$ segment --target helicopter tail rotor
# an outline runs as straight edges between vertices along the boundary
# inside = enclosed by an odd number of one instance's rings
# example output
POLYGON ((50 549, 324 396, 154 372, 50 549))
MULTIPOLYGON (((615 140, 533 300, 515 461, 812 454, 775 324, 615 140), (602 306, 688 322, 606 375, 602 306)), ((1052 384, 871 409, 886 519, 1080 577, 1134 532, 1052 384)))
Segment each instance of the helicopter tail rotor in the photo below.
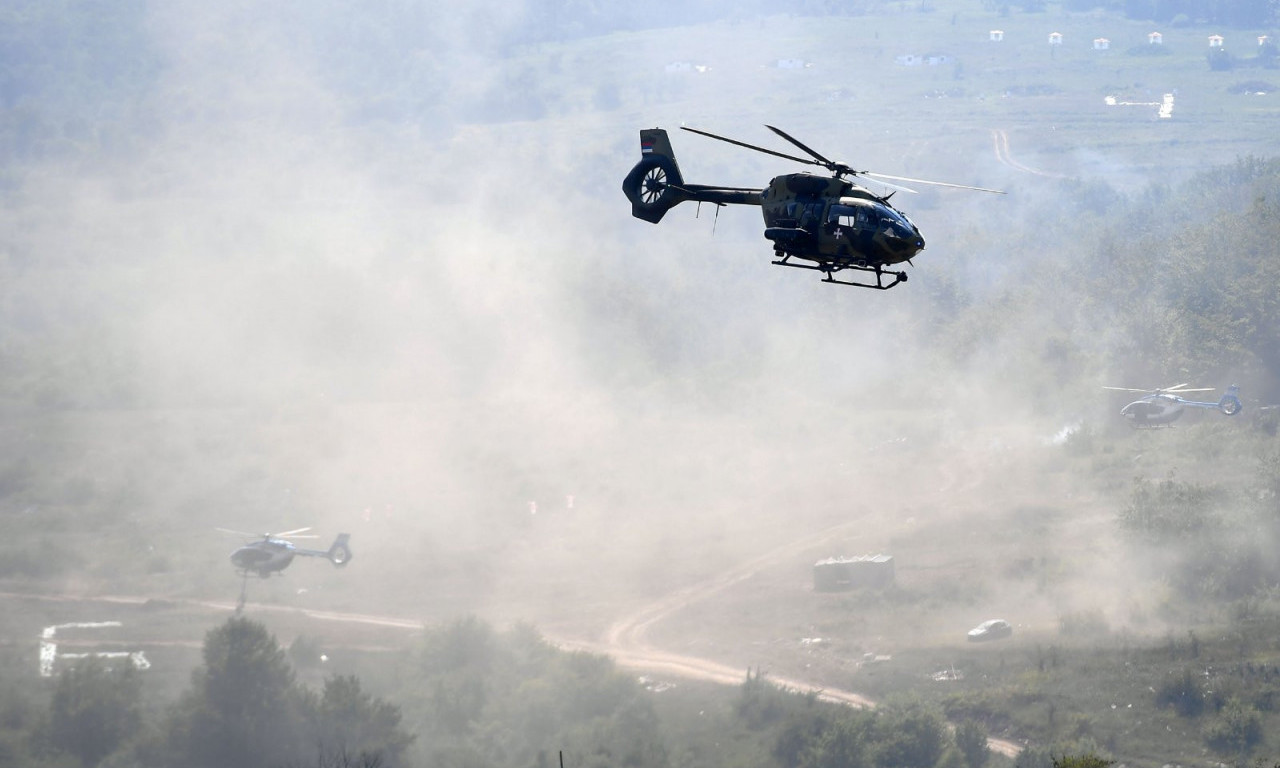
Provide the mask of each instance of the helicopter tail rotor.
POLYGON ((633 216, 652 223, 658 223, 668 210, 688 198, 682 189, 684 182, 668 137, 665 130, 656 128, 640 130, 642 158, 623 180, 622 190, 632 205, 633 216))
POLYGON ((349 544, 350 535, 346 533, 341 533, 337 537, 327 552, 326 555, 335 567, 343 567, 350 561, 352 554, 349 544))
POLYGON ((1227 389, 1224 395, 1218 403, 1219 410, 1224 414, 1230 416, 1236 415, 1243 409, 1243 405, 1239 397, 1239 387, 1233 383, 1227 389))

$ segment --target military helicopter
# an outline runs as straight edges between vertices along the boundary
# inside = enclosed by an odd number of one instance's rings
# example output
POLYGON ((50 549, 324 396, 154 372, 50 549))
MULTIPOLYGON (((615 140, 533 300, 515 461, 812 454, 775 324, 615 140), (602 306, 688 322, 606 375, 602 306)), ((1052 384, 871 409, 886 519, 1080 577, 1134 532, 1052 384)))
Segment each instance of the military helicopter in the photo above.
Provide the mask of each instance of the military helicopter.
POLYGON ((350 536, 346 533, 339 534, 328 550, 315 550, 296 547, 289 539, 315 539, 315 535, 304 535, 311 527, 305 527, 286 532, 258 534, 219 528, 220 532, 253 538, 257 540, 240 547, 230 554, 230 560, 239 574, 246 577, 251 574, 265 578, 282 571, 291 564, 295 556, 320 557, 326 558, 337 567, 345 566, 353 556, 348 543, 350 536))
POLYGON ((1239 387, 1233 384, 1227 388, 1222 398, 1216 402, 1206 402, 1186 400, 1181 395, 1197 392, 1214 391, 1213 388, 1188 388, 1186 383, 1172 387, 1150 390, 1116 387, 1103 387, 1108 390, 1145 393, 1141 398, 1121 408, 1121 415, 1128 420, 1132 428, 1155 428, 1170 425, 1182 415, 1186 407, 1217 409, 1229 417, 1238 414, 1243 408, 1239 395, 1239 387))
POLYGON ((792 161, 825 168, 833 175, 829 177, 803 172, 775 176, 765 189, 687 184, 683 180, 665 129, 641 129, 641 159, 623 180, 622 190, 632 205, 632 216, 657 224, 669 209, 684 201, 725 205, 760 205, 765 223, 764 237, 773 242, 776 265, 821 271, 826 275, 822 282, 885 290, 907 280, 907 273, 886 271, 886 267, 910 261, 926 245, 917 225, 889 202, 894 193, 882 196, 845 178, 864 176, 896 190, 915 192, 885 180, 891 180, 1004 194, 998 190, 861 171, 827 158, 776 127, 766 127, 807 154, 807 159, 682 126, 683 130, 792 161), (875 274, 875 283, 835 279, 834 275, 845 270, 875 274), (814 264, 793 263, 793 258, 814 264))

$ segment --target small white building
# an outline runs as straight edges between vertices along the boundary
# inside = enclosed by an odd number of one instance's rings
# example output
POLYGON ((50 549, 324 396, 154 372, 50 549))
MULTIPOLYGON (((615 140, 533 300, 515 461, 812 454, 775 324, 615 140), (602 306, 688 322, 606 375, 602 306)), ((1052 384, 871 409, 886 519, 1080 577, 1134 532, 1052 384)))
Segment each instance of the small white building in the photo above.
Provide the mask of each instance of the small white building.
POLYGON ((1063 37, 1061 33, 1057 32, 1053 32, 1049 34, 1048 41, 1049 45, 1061 45, 1063 41, 1063 37))
POLYGON ((1151 45, 1163 45, 1163 38, 1161 33, 1157 31, 1154 31, 1148 34, 1148 43, 1151 45))
POLYGON ((1270 36, 1266 35, 1260 35, 1258 38, 1258 43, 1259 47, 1265 46, 1271 40, 1270 36))
POLYGON ((993 42, 1001 42, 1004 37, 1004 30, 989 30, 989 40, 993 42))
POLYGON ((1100 37, 1093 40, 1093 46, 1094 50, 1109 50, 1110 44, 1110 39, 1100 37))
POLYGON ((1208 38, 1210 48, 1218 48, 1223 47, 1224 42, 1224 38, 1219 35, 1213 35, 1208 38))

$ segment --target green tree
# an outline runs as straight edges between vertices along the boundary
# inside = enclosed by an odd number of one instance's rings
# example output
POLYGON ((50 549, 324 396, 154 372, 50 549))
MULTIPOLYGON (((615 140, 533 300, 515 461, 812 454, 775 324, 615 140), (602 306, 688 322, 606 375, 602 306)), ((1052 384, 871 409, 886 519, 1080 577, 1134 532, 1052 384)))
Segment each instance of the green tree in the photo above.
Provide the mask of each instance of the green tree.
POLYGON ((982 768, 987 762, 990 756, 990 751, 987 744, 988 736, 988 730, 980 723, 973 720, 965 720, 956 727, 954 737, 956 745, 964 757, 966 764, 971 768, 982 768))
POLYGON ((116 668, 108 668, 104 662, 94 657, 90 657, 60 673, 51 702, 49 733, 53 745, 76 756, 85 766, 94 766, 137 732, 141 724, 140 705, 141 681, 132 664, 127 661, 116 668))
POLYGON ((404 754, 414 738, 401 728, 400 708, 362 691, 359 680, 353 676, 336 676, 326 679, 322 695, 310 702, 308 717, 312 730, 312 740, 319 745, 321 754, 357 756, 361 760, 376 758, 384 768, 396 768, 403 765, 404 754))
POLYGON ((848 715, 833 723, 823 731, 816 743, 805 756, 802 768, 860 768, 873 765, 871 758, 872 732, 873 716, 861 713, 849 713, 848 715))
POLYGON ((285 654, 263 625, 238 616, 206 634, 203 652, 204 665, 193 673, 192 688, 184 695, 168 727, 173 760, 191 766, 254 768, 281 764, 297 753, 301 727, 300 694, 285 654))
POLYGON ((891 705, 879 713, 876 724, 877 746, 876 765, 886 768, 912 768, 935 765, 941 757, 948 743, 948 734, 945 721, 939 712, 921 702, 913 700, 908 702, 891 705))

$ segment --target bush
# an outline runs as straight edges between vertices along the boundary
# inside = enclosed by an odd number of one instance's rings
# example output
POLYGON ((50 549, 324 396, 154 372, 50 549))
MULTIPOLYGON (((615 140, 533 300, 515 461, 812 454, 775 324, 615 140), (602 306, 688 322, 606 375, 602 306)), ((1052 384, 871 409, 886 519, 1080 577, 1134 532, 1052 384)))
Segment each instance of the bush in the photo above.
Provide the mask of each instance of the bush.
POLYGON ((1203 688, 1197 679, 1193 677, 1190 669, 1185 669, 1181 676, 1169 677, 1156 689, 1155 698, 1156 706, 1162 708, 1173 708, 1176 713, 1183 717, 1196 717, 1205 710, 1205 696, 1203 688))
POLYGON ((1204 741, 1210 748, 1220 753, 1231 754, 1247 752, 1262 742, 1263 733, 1260 715, 1253 707, 1245 704, 1234 697, 1225 705, 1220 716, 1204 729, 1204 741))
POLYGON ((1234 59, 1223 47, 1219 46, 1211 49, 1207 55, 1207 58, 1210 69, 1216 71, 1227 71, 1233 69, 1235 65, 1234 59))
POLYGON ((793 694, 780 688, 769 681, 757 671, 754 675, 749 670, 747 676, 740 689, 740 694, 734 709, 737 715, 750 730, 758 730, 779 722, 787 715, 789 701, 794 698, 793 694))
POLYGON ((1225 495, 1221 488, 1176 481, 1171 478, 1157 483, 1149 482, 1142 478, 1135 478, 1130 504, 1119 516, 1120 525, 1127 531, 1143 539, 1158 542, 1189 538, 1220 525, 1221 517, 1216 508, 1225 495))

